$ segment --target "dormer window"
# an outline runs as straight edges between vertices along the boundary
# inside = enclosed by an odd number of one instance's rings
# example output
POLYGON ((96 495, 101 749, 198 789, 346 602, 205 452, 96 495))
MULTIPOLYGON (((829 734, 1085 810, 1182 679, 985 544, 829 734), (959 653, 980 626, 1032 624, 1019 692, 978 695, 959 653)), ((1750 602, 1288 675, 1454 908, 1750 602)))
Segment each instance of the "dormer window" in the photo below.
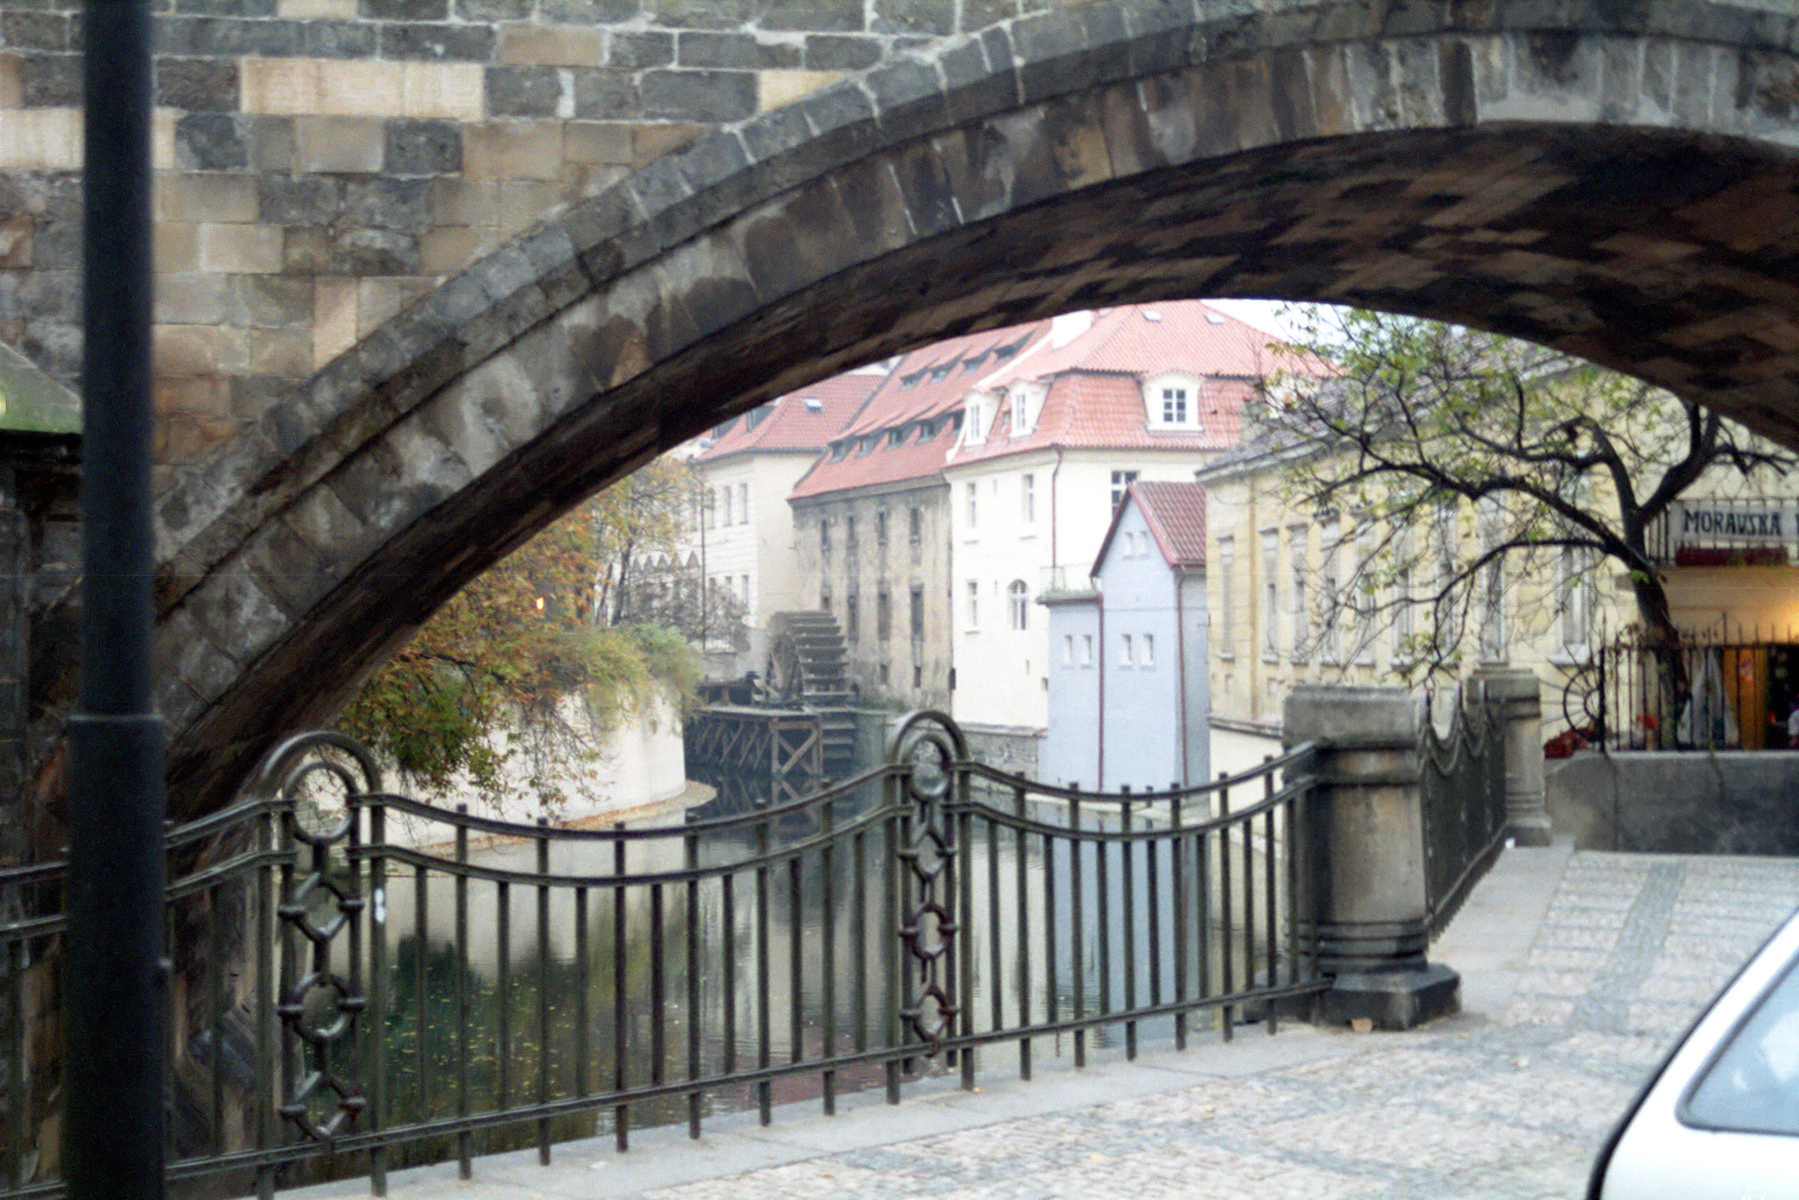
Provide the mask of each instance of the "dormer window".
POLYGON ((1146 422, 1150 429, 1199 430, 1198 414, 1199 380, 1190 374, 1170 371, 1143 379, 1141 385, 1146 422))
POLYGON ((984 406, 979 402, 969 403, 966 409, 965 425, 966 433, 965 441, 972 443, 978 443, 984 440, 985 434, 984 406))
POLYGON ((940 382, 949 375, 953 367, 953 364, 945 364, 931 370, 931 382, 940 382))
POLYGON ((1014 436, 1029 432, 1029 396, 1023 389, 1014 392, 1012 396, 1012 432, 1014 436))

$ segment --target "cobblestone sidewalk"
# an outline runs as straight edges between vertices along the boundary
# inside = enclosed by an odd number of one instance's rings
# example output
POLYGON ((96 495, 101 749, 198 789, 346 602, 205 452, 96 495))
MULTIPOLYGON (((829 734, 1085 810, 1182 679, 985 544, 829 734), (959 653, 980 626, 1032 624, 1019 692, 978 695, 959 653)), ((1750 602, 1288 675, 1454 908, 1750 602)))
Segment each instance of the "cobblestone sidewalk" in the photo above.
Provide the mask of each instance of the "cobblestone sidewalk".
MULTIPOLYGON (((568 1146, 556 1169, 478 1161, 475 1184, 396 1188, 395 1197, 605 1197, 620 1200, 790 1200, 834 1196, 1015 1200, 1044 1197, 1366 1198, 1370 1200, 1578 1197, 1597 1146, 1649 1070, 1705 1003, 1799 901, 1799 861, 1578 853, 1569 858, 1550 903, 1516 920, 1543 919, 1533 939, 1522 929, 1515 981, 1497 1005, 1405 1034, 1356 1034, 1299 1029, 1267 1039, 1257 1028, 1239 1033, 1240 1053, 1269 1055, 1265 1066, 1228 1067, 1229 1055, 1171 1055, 1112 1076, 1112 1090, 1006 1120, 1005 1101, 1087 1078, 1067 1071, 1061 1081, 992 1088, 995 1096, 942 1097, 962 1111, 960 1126, 943 1132, 928 1102, 887 1111, 890 1136, 868 1139, 844 1116, 785 1142, 783 1155, 758 1157, 759 1138, 781 1145, 780 1119, 769 1130, 741 1129, 711 1146, 674 1141, 612 1160, 568 1146), (626 1161, 640 1154, 687 1155, 682 1183, 634 1187, 626 1161), (717 1163, 703 1178, 692 1164, 710 1153, 717 1163)), ((1503 905, 1480 919, 1511 921, 1503 905)))
POLYGON ((1579 853, 1571 859, 1508 1009, 1498 1021, 1467 1017, 1405 1039, 1403 1044, 1233 1079, 1211 1078, 1182 1089, 641 1193, 654 1200, 792 1200, 814 1196, 982 1198, 1160 1196, 1339 1198, 1578 1197, 1594 1150, 1648 1071, 1712 995, 1799 900, 1799 863, 1579 853))

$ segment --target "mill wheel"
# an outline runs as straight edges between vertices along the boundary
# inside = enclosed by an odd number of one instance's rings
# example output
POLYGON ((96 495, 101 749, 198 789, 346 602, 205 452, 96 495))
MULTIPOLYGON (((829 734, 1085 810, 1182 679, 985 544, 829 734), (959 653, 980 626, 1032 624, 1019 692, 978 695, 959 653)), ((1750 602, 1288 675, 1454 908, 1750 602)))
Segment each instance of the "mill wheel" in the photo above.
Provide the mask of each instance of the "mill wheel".
POLYGON ((851 702, 846 642, 832 614, 816 611, 772 613, 769 624, 771 638, 765 676, 767 691, 781 702, 804 706, 820 713, 825 777, 832 779, 843 778, 853 769, 857 724, 851 702))

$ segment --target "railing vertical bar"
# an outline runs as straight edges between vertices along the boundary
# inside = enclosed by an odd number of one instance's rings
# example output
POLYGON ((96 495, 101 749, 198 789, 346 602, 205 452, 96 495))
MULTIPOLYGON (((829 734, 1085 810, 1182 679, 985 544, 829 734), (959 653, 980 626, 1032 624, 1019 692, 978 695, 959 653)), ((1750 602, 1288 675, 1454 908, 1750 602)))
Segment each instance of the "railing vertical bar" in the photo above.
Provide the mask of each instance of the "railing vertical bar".
MULTIPOLYGON (((1136 981, 1138 965, 1136 935, 1137 914, 1135 896, 1134 844, 1128 839, 1119 842, 1122 883, 1122 909, 1121 918, 1124 947, 1122 963, 1125 1007, 1129 1012, 1136 1007, 1136 981)), ((1126 1060, 1134 1060, 1137 1055, 1137 1022, 1128 1019, 1125 1023, 1126 1060)), ((1121 805, 1121 830, 1127 833, 1133 830, 1132 802, 1127 796, 1121 805)))
MULTIPOLYGON (((1233 905, 1231 871, 1230 824, 1224 820, 1230 815, 1228 787, 1220 787, 1219 792, 1219 867, 1221 932, 1221 991, 1228 996, 1234 991, 1233 951, 1233 905)), ((1234 1006, 1226 1003, 1221 1011, 1223 1041, 1233 1040, 1234 1006)))
POLYGON ((852 954, 855 982, 853 993, 853 1045, 858 1053, 866 1051, 868 1045, 869 982, 872 971, 868 958, 867 933, 868 906, 867 897, 866 845, 864 833, 859 830, 852 840, 852 873, 855 883, 852 917, 852 954))
MULTIPOLYGON (((255 1053, 255 1116, 257 1149, 270 1149, 275 1145, 273 1057, 275 1053, 275 999, 274 894, 275 872, 267 857, 276 847, 276 819, 272 813, 263 813, 257 821, 257 849, 265 856, 257 871, 255 925, 256 978, 255 1053)), ((274 1169, 266 1166, 257 1169, 256 1187, 259 1200, 270 1200, 274 1193, 274 1169)))
MULTIPOLYGON (((1278 969, 1277 880, 1275 826, 1274 811, 1272 805, 1264 814, 1264 839, 1265 861, 1263 875, 1265 898, 1264 936, 1267 944, 1265 972, 1266 987, 1278 986, 1278 969)), ((1273 1035, 1278 1032, 1278 1005, 1271 1001, 1266 1005, 1268 1034, 1273 1035)), ((1267 791, 1270 796, 1274 795, 1273 778, 1271 771, 1267 777, 1267 791)))
MULTIPOLYGON (((1028 903, 1027 834, 1021 825, 1014 830, 1015 886, 1016 891, 1018 1022, 1019 1028, 1028 1028, 1030 1024, 1030 998, 1031 970, 1029 907, 1028 903)), ((1021 1079, 1030 1080, 1032 1073, 1032 1041, 1027 1035, 1019 1039, 1019 1069, 1021 1079)), ((1014 814, 1022 823, 1027 813, 1025 788, 1017 787, 1014 791, 1014 814)), ((999 977, 996 970, 995 985, 997 991, 999 977)))
MULTIPOLYGON (((972 817, 967 807, 969 778, 965 771, 958 770, 952 785, 959 794, 960 805, 948 819, 953 820, 957 851, 947 865, 953 884, 959 932, 950 942, 957 993, 954 998, 957 1007, 956 1022, 963 1037, 970 1037, 974 1031, 975 999, 974 985, 976 954, 971 938, 973 929, 973 888, 972 817)), ((976 1053, 971 1043, 958 1053, 962 1090, 973 1092, 975 1087, 976 1053)))
MULTIPOLYGON (((377 802, 368 805, 370 858, 369 863, 369 955, 370 973, 368 1023, 369 1069, 370 1086, 367 1110, 370 1131, 380 1133, 389 1123, 391 1102, 387 1072, 388 964, 386 926, 387 847, 385 806, 377 802)), ((371 1193, 379 1198, 387 1195, 387 1146, 378 1144, 369 1153, 371 1193)))
MULTIPOLYGON (((1060 998, 1058 985, 1059 965, 1057 955, 1057 931, 1060 921, 1056 900, 1056 839, 1051 833, 1040 834, 1043 876, 1042 884, 1044 920, 1043 925, 1044 945, 1045 1023, 1054 1024, 1059 1020, 1060 998)), ((1060 1039, 1054 1045, 1059 1051, 1060 1039)))
MULTIPOLYGON (((898 814, 899 777, 891 771, 883 777, 884 809, 889 814, 884 823, 883 866, 883 900, 882 959, 887 986, 886 1010, 887 1047, 895 1051, 902 1045, 902 1021, 900 1010, 905 1002, 906 991, 899 953, 900 907, 901 903, 898 858, 900 842, 900 818, 898 814)), ((885 1064, 886 1102, 891 1105, 900 1104, 901 1061, 890 1057, 885 1064)))
MULTIPOLYGON (((1182 796, 1171 797, 1169 815, 1171 834, 1169 841, 1173 922, 1173 950, 1174 998, 1177 1003, 1186 1001, 1188 976, 1188 899, 1186 887, 1185 853, 1186 837, 1182 832, 1182 796)), ((1175 1015, 1175 1039, 1177 1049, 1185 1050, 1188 1031, 1188 1014, 1185 1008, 1178 1008, 1175 1015)))
MULTIPOLYGON (((755 871, 755 919, 757 1066, 766 1070, 771 1064, 772 1056, 770 999, 771 995, 771 972, 769 894, 769 867, 766 859, 769 849, 769 822, 765 819, 756 826, 756 853, 759 861, 755 871)), ((757 1081, 756 1089, 759 1120, 763 1126, 771 1122, 772 1089, 767 1078, 757 1081)))
MULTIPOLYGON (((551 965, 550 918, 550 889, 547 883, 537 885, 536 907, 538 970, 538 1103, 547 1105, 551 1093, 550 1080, 551 1038, 550 1015, 551 965)), ((536 838, 536 866, 539 877, 547 877, 550 872, 550 844, 547 818, 539 817, 537 823, 541 831, 536 838)), ((539 1163, 547 1166, 551 1161, 551 1131, 549 1118, 540 1118, 537 1123, 539 1163)))
MULTIPOLYGON (((700 956, 699 880, 697 874, 699 862, 697 834, 690 832, 683 839, 685 869, 691 873, 686 885, 684 965, 686 974, 685 1022, 687 1035, 686 1064, 689 1080, 697 1081, 701 1074, 701 1033, 702 1023, 700 981, 702 967, 700 956)), ((687 1095, 689 1137, 696 1140, 701 1136, 702 1092, 696 1088, 687 1095)))
MULTIPOLYGON (((222 1125, 224 1112, 223 1077, 224 1040, 223 966, 225 961, 220 917, 221 887, 216 886, 206 889, 207 917, 206 926, 207 966, 206 1024, 209 1039, 208 1102, 209 1143, 214 1154, 224 1153, 225 1148, 222 1125)), ((16 987, 19 969, 17 941, 9 944, 11 975, 16 987)), ((8 1101, 15 1107, 21 1104, 20 1086, 9 1076, 8 1101)), ((180 1014, 170 1013, 169 1023, 173 1025, 180 1014)), ((15 1116, 28 1112, 29 1108, 18 1108, 15 1116)), ((16 1134, 20 1122, 16 1118, 12 1123, 16 1134)), ((17 1056, 9 1066, 17 1068, 17 1056)))
POLYGON ((803 935, 804 931, 801 856, 796 853, 787 859, 788 955, 789 1062, 798 1063, 804 1058, 803 1023, 804 960, 803 953, 803 935))
POLYGON ((509 884, 504 880, 495 882, 497 941, 496 987, 497 1011, 495 1108, 503 1110, 510 1106, 510 1094, 512 1047, 511 1024, 511 912, 509 884))
MULTIPOLYGON (((1144 842, 1145 890, 1148 905, 1147 918, 1147 939, 1150 950, 1147 960, 1148 982, 1151 1005, 1159 1005, 1163 1002, 1162 973, 1162 927, 1159 859, 1165 839, 1152 839, 1144 842)), ((1145 825, 1152 829, 1156 826, 1154 821, 1146 816, 1145 825)))
MULTIPOLYGON (((990 1029, 997 1034, 1005 1028, 1004 1001, 1004 962, 1001 932, 1004 925, 1001 919, 1001 889, 998 844, 1001 838, 1001 827, 988 819, 985 823, 987 850, 987 906, 986 929, 990 947, 988 985, 990 996, 990 1029)), ((1025 932, 1022 913, 1015 924, 1017 938, 1022 939, 1025 932)))
MULTIPOLYGON (((344 1050, 349 1060, 347 1067, 350 1079, 364 1080, 363 1047, 367 1030, 367 995, 365 973, 365 933, 364 920, 368 918, 371 890, 364 878, 365 868, 362 852, 362 823, 355 796, 346 797, 348 825, 345 854, 350 878, 350 892, 360 903, 340 904, 340 911, 347 915, 347 946, 349 961, 345 973, 350 994, 364 998, 364 1010, 345 1041, 344 1050)), ((365 1094, 365 1110, 369 1097, 365 1094)))
MULTIPOLYGON (((297 934, 291 922, 280 918, 280 905, 287 903, 294 890, 294 867, 299 852, 293 834, 294 814, 292 808, 284 808, 281 815, 281 877, 276 911, 279 954, 277 992, 278 1004, 292 995, 296 980, 297 934)), ((281 1096, 284 1101, 296 1092, 298 1039, 284 1037, 283 1022, 278 1020, 276 1026, 275 1052, 281 1063, 281 1096)), ((287 1126, 277 1123, 277 1141, 285 1141, 288 1133, 287 1126)))
POLYGON ((1303 832, 1301 828, 1301 805, 1303 796, 1289 798, 1281 807, 1282 817, 1286 827, 1287 866, 1285 883, 1286 887, 1288 956, 1287 983, 1296 985, 1301 979, 1301 949, 1299 937, 1299 925, 1304 916, 1300 909, 1302 899, 1299 886, 1300 857, 1303 851, 1303 832))
MULTIPOLYGON (((1096 968, 1098 976, 1098 1015, 1106 1015, 1115 1010, 1112 982, 1114 970, 1112 954, 1112 905, 1110 861, 1111 842, 1096 839, 1092 844, 1095 865, 1094 896, 1096 915, 1096 968)), ((1109 825, 1103 807, 1096 811, 1095 828, 1103 833, 1109 825)), ((1126 800, 1120 808, 1127 809, 1130 802, 1126 800)))
POLYGON ((413 957, 415 1032, 416 1120, 425 1120, 430 1114, 431 1083, 430 1056, 428 1044, 430 1028, 429 991, 427 969, 428 945, 428 871, 422 863, 414 866, 414 934, 413 957))
MULTIPOLYGON (((1085 935, 1083 905, 1083 844, 1079 836, 1081 819, 1079 795, 1070 795, 1068 806, 1070 865, 1071 919, 1070 925, 1072 1018, 1081 1021, 1086 1016, 1084 966, 1085 935)), ((1086 1029, 1078 1026, 1073 1032, 1074 1062, 1078 1069, 1086 1064, 1086 1029)))
POLYGON ((1239 821, 1238 826, 1241 832, 1243 869, 1242 898, 1244 916, 1243 929, 1243 961, 1244 969, 1240 987, 1246 990, 1254 989, 1257 958, 1256 934, 1257 918, 1257 896, 1254 871, 1256 856, 1254 846, 1255 821, 1253 816, 1239 821))
POLYGON ((666 1022, 667 998, 666 975, 665 884, 655 883, 650 886, 649 972, 650 976, 650 1079, 652 1086, 663 1084, 665 1078, 667 1055, 666 1022))
MULTIPOLYGON (((627 866, 625 838, 613 839, 613 874, 616 882, 613 888, 612 955, 613 1006, 612 1011, 614 1057, 612 1082, 614 1094, 622 1094, 627 1085, 628 1024, 627 995, 627 943, 626 934, 627 898, 625 881, 627 866)), ((613 1106, 615 1148, 620 1152, 628 1150, 630 1117, 628 1103, 618 1103, 613 1106)), ((622 831, 622 822, 613 827, 622 831)))
MULTIPOLYGON (((820 988, 821 1010, 821 1055, 828 1063, 837 1051, 836 926, 835 847, 831 838, 834 831, 835 802, 826 800, 821 806, 819 815, 822 844, 819 850, 821 923, 820 988)), ((835 1086, 836 1074, 828 1065, 821 1073, 821 1105, 825 1115, 834 1115, 836 1106, 835 1086)))
MULTIPOLYGON (((455 840, 456 871, 454 891, 455 899, 455 996, 457 1032, 457 1055, 456 1078, 458 1115, 465 1117, 471 1114, 470 1041, 470 1003, 468 949, 468 827, 460 818, 466 816, 467 804, 458 804, 455 840)), ((459 1177, 466 1180, 472 1177, 472 1136, 465 1130, 457 1135, 459 1177)))
POLYGON ((591 971, 589 943, 589 900, 587 887, 577 887, 574 891, 575 1026, 574 1053, 574 1091, 579 1098, 589 1093, 588 1068, 591 1054, 590 1035, 590 1003, 591 971))
POLYGON ((720 877, 721 903, 721 947, 720 952, 722 992, 721 1037, 722 1073, 734 1074, 738 1068, 736 989, 739 970, 736 929, 736 874, 726 873, 720 877))

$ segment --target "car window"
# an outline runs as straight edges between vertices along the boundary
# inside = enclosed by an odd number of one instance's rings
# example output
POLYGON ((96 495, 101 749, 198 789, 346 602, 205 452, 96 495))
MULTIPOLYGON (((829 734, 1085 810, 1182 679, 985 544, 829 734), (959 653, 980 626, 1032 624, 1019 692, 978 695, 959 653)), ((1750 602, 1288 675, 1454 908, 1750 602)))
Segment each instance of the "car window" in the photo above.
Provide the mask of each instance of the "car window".
POLYGON ((1799 1135, 1799 970, 1790 965, 1778 983, 1769 991, 1699 1079, 1680 1115, 1686 1123, 1709 1128, 1799 1135))

